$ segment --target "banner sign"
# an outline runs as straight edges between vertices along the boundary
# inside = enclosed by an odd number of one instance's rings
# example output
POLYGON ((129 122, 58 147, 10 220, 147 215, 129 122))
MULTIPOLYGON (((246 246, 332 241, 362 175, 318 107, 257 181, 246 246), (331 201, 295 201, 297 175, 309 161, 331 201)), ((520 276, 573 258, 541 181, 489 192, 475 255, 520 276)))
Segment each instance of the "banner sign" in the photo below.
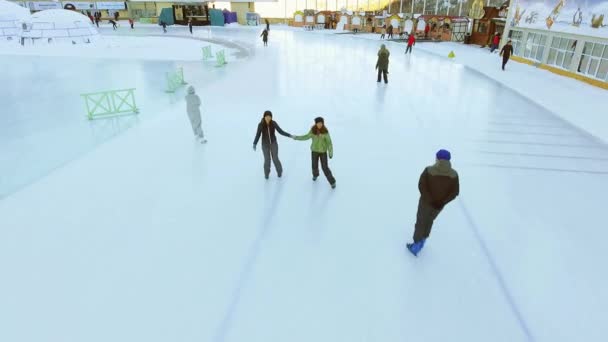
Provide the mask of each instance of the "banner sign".
POLYGON ((49 1, 43 2, 42 2, 31 1, 27 2, 27 7, 31 10, 39 11, 51 9, 62 9, 62 6, 60 2, 53 2, 49 1))
POLYGON ((126 9, 125 4, 124 2, 96 2, 96 8, 102 10, 106 10, 110 9, 115 10, 122 10, 126 9))
POLYGON ((77 2, 73 1, 73 2, 64 1, 63 3, 62 1, 63 7, 64 9, 77 10, 91 10, 95 9, 95 4, 92 2, 77 2))
POLYGON ((608 0, 588 0, 582 1, 560 0, 516 0, 511 11, 515 11, 512 17, 511 25, 515 29, 519 27, 545 30, 606 38, 608 38, 608 0))

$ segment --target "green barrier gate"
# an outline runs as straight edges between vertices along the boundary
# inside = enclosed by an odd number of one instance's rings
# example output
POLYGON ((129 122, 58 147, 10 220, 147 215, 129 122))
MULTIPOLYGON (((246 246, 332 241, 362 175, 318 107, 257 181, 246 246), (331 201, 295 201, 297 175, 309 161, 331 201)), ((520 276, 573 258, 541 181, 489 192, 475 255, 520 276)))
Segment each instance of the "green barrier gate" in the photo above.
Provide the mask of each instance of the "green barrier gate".
POLYGON ((220 67, 226 64, 227 64, 225 57, 225 53, 224 50, 219 50, 221 51, 216 52, 216 56, 217 66, 220 67))
POLYGON ((202 48, 203 58, 204 61, 206 61, 212 58, 212 53, 211 46, 206 46, 202 48))
POLYGON ((171 93, 175 92, 180 86, 187 84, 184 80, 183 72, 183 68, 181 67, 176 70, 176 71, 172 72, 168 72, 166 73, 167 83, 167 88, 166 92, 171 93))
POLYGON ((89 120, 106 117, 114 116, 127 113, 138 114, 139 112, 135 102, 134 92, 136 88, 131 88, 130 89, 103 91, 105 92, 100 92, 81 94, 84 99, 87 112, 87 116, 89 120))

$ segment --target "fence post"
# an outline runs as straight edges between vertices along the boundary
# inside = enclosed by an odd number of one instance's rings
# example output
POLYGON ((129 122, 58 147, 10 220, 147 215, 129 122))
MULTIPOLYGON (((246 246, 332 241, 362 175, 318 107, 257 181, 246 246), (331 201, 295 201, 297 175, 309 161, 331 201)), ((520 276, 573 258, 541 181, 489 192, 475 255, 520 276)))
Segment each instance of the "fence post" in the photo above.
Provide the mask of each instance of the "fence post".
POLYGON ((203 60, 206 61, 212 58, 212 55, 211 46, 209 45, 202 48, 203 56, 203 60))
POLYGON ((220 67, 226 64, 228 64, 227 63, 225 59, 225 54, 224 50, 221 50, 217 52, 216 55, 217 66, 220 67))

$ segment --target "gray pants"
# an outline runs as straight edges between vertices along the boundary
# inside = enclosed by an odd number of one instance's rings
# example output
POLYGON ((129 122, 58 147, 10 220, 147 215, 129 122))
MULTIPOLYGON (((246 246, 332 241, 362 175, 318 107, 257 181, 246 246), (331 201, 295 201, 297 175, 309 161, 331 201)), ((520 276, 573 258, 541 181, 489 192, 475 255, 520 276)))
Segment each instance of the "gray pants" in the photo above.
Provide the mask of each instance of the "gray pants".
POLYGON ((194 135, 200 138, 204 138, 204 133, 202 129, 201 125, 197 125, 199 126, 193 127, 193 129, 194 135))
POLYGON ((417 220, 415 226, 415 231, 413 237, 415 243, 420 241, 429 237, 432 227, 434 221, 438 215, 441 211, 434 208, 430 205, 420 199, 419 202, 417 214, 417 220))
POLYGON ((279 176, 282 175, 283 170, 282 165, 279 159, 278 154, 278 144, 275 142, 268 145, 262 144, 262 149, 264 157, 264 172, 267 177, 270 173, 270 169, 271 159, 279 176))

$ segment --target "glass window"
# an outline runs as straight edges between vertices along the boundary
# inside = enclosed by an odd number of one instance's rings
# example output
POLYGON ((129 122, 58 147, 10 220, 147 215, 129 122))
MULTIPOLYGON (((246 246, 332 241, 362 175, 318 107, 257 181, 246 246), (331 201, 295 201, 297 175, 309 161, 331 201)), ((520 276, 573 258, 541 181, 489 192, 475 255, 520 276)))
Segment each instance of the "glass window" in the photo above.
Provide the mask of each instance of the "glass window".
POLYGON ((608 48, 608 44, 594 43, 586 42, 582 54, 581 61, 577 70, 579 73, 602 80, 607 80, 608 64, 608 54, 606 51, 608 48))
POLYGON ((560 42, 560 38, 556 37, 555 36, 552 40, 551 46, 556 48, 559 47, 560 42))
POLYGON ((553 49, 550 49, 548 57, 547 64, 556 64, 557 50, 553 49))
POLYGON ((576 44, 576 40, 570 39, 563 37, 554 37, 553 41, 559 40, 559 44, 552 44, 549 48, 549 56, 555 54, 556 58, 547 60, 547 64, 556 66, 561 68, 568 69, 571 67, 572 58, 576 44))
POLYGON ((594 47, 592 55, 595 57, 601 57, 603 51, 602 51, 604 47, 602 44, 596 44, 598 43, 594 44, 594 47))
POLYGON ((597 73, 597 78, 601 79, 602 80, 607 80, 608 70, 608 59, 602 59, 599 66, 597 73))
POLYGON ((525 47, 524 57, 532 59, 540 62, 542 59, 544 50, 544 46, 546 42, 546 35, 535 33, 529 33, 527 39, 525 47))

